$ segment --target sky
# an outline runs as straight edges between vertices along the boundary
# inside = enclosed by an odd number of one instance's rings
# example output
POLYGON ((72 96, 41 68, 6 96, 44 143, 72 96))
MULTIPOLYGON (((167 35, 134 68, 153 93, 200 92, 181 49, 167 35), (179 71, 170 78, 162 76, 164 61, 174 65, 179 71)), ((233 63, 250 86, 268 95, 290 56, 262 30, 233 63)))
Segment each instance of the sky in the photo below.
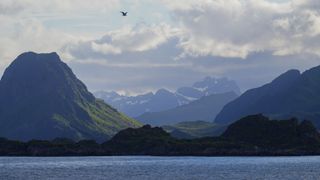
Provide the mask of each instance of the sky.
POLYGON ((289 69, 298 69, 302 71, 320 64, 320 0, 314 0, 140 0, 8 0, 0 0, 0 75, 4 72, 5 68, 20 54, 27 51, 32 51, 40 53, 57 52, 63 61, 67 63, 78 77, 85 83, 90 91, 116 91, 122 94, 134 95, 163 88, 174 90, 178 87, 187 86, 207 76, 216 77, 225 77, 235 80, 243 91, 265 84, 289 69), (128 17, 122 17, 119 11, 128 11, 128 17))

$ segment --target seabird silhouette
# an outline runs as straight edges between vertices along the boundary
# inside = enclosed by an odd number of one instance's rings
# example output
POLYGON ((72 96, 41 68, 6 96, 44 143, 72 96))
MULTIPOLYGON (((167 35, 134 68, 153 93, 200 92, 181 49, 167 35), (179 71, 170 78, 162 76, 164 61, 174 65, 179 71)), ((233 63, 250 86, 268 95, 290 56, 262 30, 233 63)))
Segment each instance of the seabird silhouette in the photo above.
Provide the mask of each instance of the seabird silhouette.
POLYGON ((122 16, 127 16, 127 14, 128 12, 119 11, 122 13, 122 16))

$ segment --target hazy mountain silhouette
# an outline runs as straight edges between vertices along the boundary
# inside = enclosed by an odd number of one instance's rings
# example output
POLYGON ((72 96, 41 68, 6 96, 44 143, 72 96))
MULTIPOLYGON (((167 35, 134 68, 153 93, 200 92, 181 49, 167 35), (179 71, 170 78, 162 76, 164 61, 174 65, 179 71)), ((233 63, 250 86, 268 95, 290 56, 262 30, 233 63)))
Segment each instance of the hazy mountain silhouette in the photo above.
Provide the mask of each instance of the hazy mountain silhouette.
POLYGON ((319 118, 320 120, 320 66, 318 66, 306 71, 302 74, 297 70, 291 70, 281 75, 270 83, 258 88, 249 90, 233 101, 227 104, 217 116, 215 122, 218 123, 222 123, 226 124, 231 123, 242 117, 252 114, 262 113, 275 118, 281 118, 296 117, 300 119, 307 119, 312 121, 319 129, 320 125, 319 118))
POLYGON ((145 124, 150 124, 154 126, 171 125, 181 122, 192 121, 198 120, 212 122, 217 114, 219 113, 226 104, 238 97, 238 95, 233 92, 227 92, 229 93, 218 94, 214 94, 209 96, 205 96, 198 100, 192 102, 188 104, 174 108, 169 110, 158 112, 147 113, 135 118, 145 124))
POLYGON ((240 94, 240 90, 235 82, 226 78, 215 78, 207 77, 200 81, 195 83, 189 87, 184 87, 178 88, 176 92, 171 92, 165 89, 161 89, 154 93, 149 93, 141 95, 135 96, 124 96, 120 95, 115 92, 107 92, 101 91, 95 93, 95 96, 102 99, 109 104, 131 117, 137 117, 145 113, 152 112, 158 112, 167 110, 183 105, 187 104, 191 102, 199 99, 204 96, 208 96, 213 94, 217 94, 229 92, 233 91, 237 94, 240 94))

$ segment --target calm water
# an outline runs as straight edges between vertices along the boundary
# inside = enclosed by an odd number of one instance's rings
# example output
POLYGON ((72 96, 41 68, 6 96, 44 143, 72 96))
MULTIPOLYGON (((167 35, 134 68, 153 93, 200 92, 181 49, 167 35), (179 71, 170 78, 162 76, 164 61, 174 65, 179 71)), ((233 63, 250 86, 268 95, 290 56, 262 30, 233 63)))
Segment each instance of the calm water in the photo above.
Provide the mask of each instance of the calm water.
POLYGON ((72 180, 95 179, 110 179, 114 180, 121 179, 129 179, 140 180, 149 179, 153 180, 160 179, 179 179, 183 180, 194 179, 283 179, 320 179, 320 157, 147 157, 66 157, 42 158, 0 157, 0 179, 10 180, 13 179, 48 179, 52 180, 56 179, 60 180, 68 179, 72 180))

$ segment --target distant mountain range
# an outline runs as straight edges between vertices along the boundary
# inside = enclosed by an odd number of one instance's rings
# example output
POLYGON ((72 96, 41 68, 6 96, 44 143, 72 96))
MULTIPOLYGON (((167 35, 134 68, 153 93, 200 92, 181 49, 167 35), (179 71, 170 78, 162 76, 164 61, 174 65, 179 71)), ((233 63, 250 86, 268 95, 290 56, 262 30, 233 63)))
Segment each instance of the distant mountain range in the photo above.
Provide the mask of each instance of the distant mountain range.
POLYGON ((201 120, 202 121, 212 122, 215 118, 217 114, 221 111, 224 106, 225 105, 239 96, 233 92, 227 92, 227 93, 208 95, 210 96, 204 96, 199 99, 192 102, 188 104, 176 107, 175 108, 159 112, 154 112, 146 113, 135 118, 144 124, 149 124, 155 126, 172 125, 181 122, 201 120))
POLYGON ((273 118, 283 118, 296 117, 300 119, 304 119, 311 120, 316 125, 319 130, 320 126, 320 66, 318 66, 306 71, 301 74, 298 70, 291 70, 281 75, 270 83, 258 88, 249 90, 233 101, 227 104, 217 116, 215 120, 216 123, 225 124, 229 124, 245 116, 253 114, 262 113, 273 118))
POLYGON ((86 139, 94 139, 98 141, 103 141, 109 138, 120 130, 129 127, 139 127, 140 123, 127 117, 102 101, 97 99, 89 92, 84 84, 75 76, 70 68, 64 63, 60 59, 56 53, 42 54, 38 54, 31 52, 20 54, 10 65, 5 71, 0 82, 0 137, 4 137, 17 140, 43 139, 48 140, 58 137, 70 138, 75 140, 86 139))
POLYGON ((191 102, 199 99, 204 96, 229 92, 234 92, 239 95, 241 91, 235 82, 226 78, 221 78, 217 79, 215 78, 207 77, 201 81, 195 83, 190 87, 183 87, 179 88, 176 92, 171 92, 165 89, 161 89, 154 93, 149 93, 141 95, 135 96, 126 96, 120 95, 115 92, 103 92, 105 91, 96 92, 95 95, 98 98, 103 99, 106 103, 110 104, 121 112, 126 114, 131 117, 137 117, 145 113, 150 112, 158 112, 167 110, 172 109, 179 106, 187 104, 191 102))

